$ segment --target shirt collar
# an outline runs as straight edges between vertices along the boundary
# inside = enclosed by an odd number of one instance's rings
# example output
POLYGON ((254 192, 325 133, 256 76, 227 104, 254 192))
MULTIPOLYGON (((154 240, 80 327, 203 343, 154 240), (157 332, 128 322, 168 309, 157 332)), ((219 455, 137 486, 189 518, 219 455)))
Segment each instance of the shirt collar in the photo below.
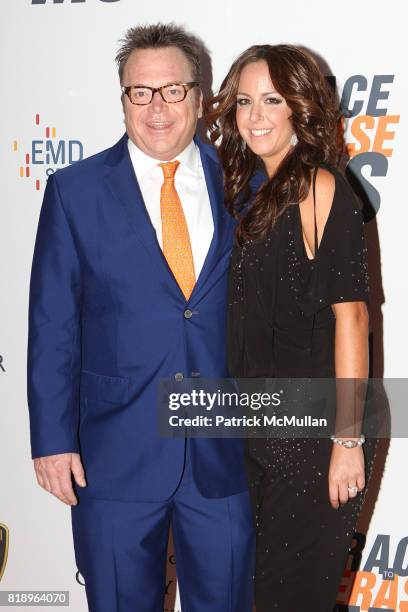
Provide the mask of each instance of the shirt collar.
MULTIPOLYGON (((136 172, 139 178, 148 174, 153 169, 157 167, 162 162, 147 155, 141 149, 137 147, 129 137, 128 142, 128 148, 131 159, 136 172)), ((180 166, 194 174, 198 174, 201 163, 200 153, 198 147, 194 141, 192 140, 186 148, 178 155, 173 159, 177 159, 180 163, 180 166)))

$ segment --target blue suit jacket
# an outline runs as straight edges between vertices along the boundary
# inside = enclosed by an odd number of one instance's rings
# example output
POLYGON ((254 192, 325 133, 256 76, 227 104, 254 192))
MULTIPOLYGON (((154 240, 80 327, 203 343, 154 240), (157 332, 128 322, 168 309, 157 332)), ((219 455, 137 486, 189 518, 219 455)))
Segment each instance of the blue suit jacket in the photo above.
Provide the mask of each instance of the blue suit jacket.
MULTIPOLYGON (((169 378, 180 372, 185 376, 226 377, 226 312, 227 278, 234 224, 224 209, 222 173, 214 150, 197 140, 207 184, 214 223, 214 234, 205 263, 190 299, 186 301, 164 258, 144 204, 127 148, 126 135, 114 147, 55 173, 48 180, 40 216, 33 261, 30 290, 28 359, 28 394, 33 458, 65 452, 80 452, 86 472, 88 487, 80 495, 108 499, 158 501, 168 498, 176 488, 182 472, 185 448, 185 439, 159 437, 157 431, 157 383, 160 378, 169 378), (194 313, 189 319, 182 316, 187 307, 194 313)), ((200 492, 207 497, 224 497, 246 489, 242 440, 191 439, 190 446, 193 474, 200 492)))

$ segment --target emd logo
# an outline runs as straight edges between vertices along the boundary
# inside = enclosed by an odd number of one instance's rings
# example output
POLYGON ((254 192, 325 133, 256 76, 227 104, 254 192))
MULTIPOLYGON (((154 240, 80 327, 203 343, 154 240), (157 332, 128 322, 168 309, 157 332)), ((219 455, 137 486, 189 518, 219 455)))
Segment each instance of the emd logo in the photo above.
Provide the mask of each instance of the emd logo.
POLYGON ((67 140, 58 138, 56 127, 48 126, 41 126, 40 116, 37 112, 35 116, 35 125, 37 129, 38 137, 33 139, 27 148, 21 145, 18 140, 14 140, 12 144, 13 152, 23 154, 19 161, 19 177, 33 179, 36 191, 41 189, 41 180, 38 176, 44 176, 44 169, 46 178, 55 171, 57 165, 61 166, 79 161, 83 158, 83 144, 78 140, 67 140), (37 172, 41 170, 41 175, 37 172))
MULTIPOLYGON (((46 4, 47 0, 32 0, 31 3, 33 5, 42 5, 46 4)), ((49 3, 56 4, 60 4, 64 3, 64 0, 49 0, 49 3)), ((72 3, 83 3, 87 1, 85 0, 69 0, 71 4, 72 3)), ((116 2, 120 0, 99 0, 99 1, 107 3, 116 2)))
POLYGON ((0 581, 1 581, 6 565, 7 561, 9 544, 9 531, 6 525, 0 523, 0 581))

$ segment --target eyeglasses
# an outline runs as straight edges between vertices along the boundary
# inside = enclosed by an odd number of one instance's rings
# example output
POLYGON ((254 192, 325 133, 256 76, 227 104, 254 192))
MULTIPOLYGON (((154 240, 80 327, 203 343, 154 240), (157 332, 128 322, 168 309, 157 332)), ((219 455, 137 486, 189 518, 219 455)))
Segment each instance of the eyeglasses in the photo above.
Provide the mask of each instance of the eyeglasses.
POLYGON ((158 92, 165 103, 177 103, 183 101, 186 97, 189 90, 199 85, 199 82, 189 82, 187 83, 169 83, 157 88, 142 85, 122 86, 122 92, 127 95, 131 103, 137 105, 146 105, 150 104, 155 93, 158 92))

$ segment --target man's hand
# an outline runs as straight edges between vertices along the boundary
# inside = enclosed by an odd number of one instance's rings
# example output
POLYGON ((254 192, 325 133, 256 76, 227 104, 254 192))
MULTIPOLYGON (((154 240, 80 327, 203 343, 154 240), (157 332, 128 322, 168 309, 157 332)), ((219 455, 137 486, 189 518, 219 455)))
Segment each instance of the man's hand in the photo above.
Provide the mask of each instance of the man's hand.
POLYGON ((85 487, 86 483, 84 475, 84 471, 79 454, 75 453, 64 453, 34 459, 34 467, 39 485, 68 505, 77 505, 77 500, 72 485, 72 474, 78 486, 85 487))

